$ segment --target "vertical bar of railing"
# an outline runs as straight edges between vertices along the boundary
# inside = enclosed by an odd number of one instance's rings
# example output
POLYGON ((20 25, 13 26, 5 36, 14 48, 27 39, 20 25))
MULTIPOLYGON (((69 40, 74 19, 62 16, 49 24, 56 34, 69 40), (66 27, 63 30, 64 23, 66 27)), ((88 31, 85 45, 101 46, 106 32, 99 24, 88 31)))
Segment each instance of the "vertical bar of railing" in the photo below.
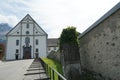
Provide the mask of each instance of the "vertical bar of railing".
POLYGON ((49 77, 49 68, 47 63, 47 73, 49 77))
POLYGON ((61 80, 60 76, 58 74, 58 80, 61 80))
POLYGON ((41 62, 41 63, 46 71, 46 72, 50 78, 50 80, 55 80, 55 72, 58 76, 58 80, 68 80, 66 79, 58 72, 52 68, 41 59, 40 58, 41 62))
POLYGON ((53 69, 52 72, 53 80, 54 80, 54 75, 55 77, 53 69))
POLYGON ((48 65, 46 63, 46 72, 48 75, 48 65))
POLYGON ((52 80, 52 69, 50 67, 51 79, 52 80))
POLYGON ((46 67, 44 62, 43 61, 43 67, 45 71, 46 69, 46 67))
POLYGON ((49 75, 51 80, 51 68, 49 66, 49 72, 50 74, 49 75))

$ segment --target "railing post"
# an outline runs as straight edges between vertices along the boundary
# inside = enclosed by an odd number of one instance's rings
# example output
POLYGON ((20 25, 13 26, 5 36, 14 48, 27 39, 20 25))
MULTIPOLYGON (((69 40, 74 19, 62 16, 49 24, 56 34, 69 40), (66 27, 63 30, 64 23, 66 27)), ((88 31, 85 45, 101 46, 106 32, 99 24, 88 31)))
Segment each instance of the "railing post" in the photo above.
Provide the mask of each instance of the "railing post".
POLYGON ((51 68, 49 66, 49 74, 50 72, 49 76, 50 74, 50 80, 51 78, 51 68))
POLYGON ((54 71, 52 69, 52 73, 53 79, 54 80, 54 71))
POLYGON ((46 63, 46 72, 48 75, 48 65, 46 63))
POLYGON ((61 80, 60 76, 58 74, 58 80, 61 80))
POLYGON ((52 69, 50 67, 51 79, 52 80, 52 69))
POLYGON ((48 77, 49 75, 49 67, 47 63, 47 67, 48 77))

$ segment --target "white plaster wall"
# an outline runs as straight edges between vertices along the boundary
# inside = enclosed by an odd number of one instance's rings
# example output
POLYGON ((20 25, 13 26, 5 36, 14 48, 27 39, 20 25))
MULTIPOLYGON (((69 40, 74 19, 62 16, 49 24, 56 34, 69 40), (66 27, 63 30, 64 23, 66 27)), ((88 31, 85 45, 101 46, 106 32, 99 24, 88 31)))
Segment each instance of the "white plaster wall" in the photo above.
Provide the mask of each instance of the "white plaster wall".
POLYGON ((36 48, 38 48, 39 52, 39 57, 42 57, 40 58, 45 57, 46 57, 47 51, 47 46, 46 42, 47 44, 46 40, 46 36, 37 36, 36 35, 35 40, 38 39, 39 40, 39 44, 37 46, 35 42, 34 41, 35 45, 35 47, 34 54, 36 52, 36 48))
POLYGON ((29 24, 29 28, 26 28, 27 23, 26 25, 26 23, 22 23, 22 35, 26 35, 26 31, 29 31, 29 35, 33 35, 33 24, 29 24))
POLYGON ((41 30, 43 29, 40 29, 39 25, 35 24, 35 31, 38 31, 39 33, 35 35, 41 35, 46 34, 41 30))
POLYGON ((16 25, 17 26, 13 28, 11 32, 9 32, 9 35, 20 35, 20 29, 21 24, 20 23, 16 25), (17 33, 18 31, 19 33, 19 34, 17 33))
MULTIPOLYGON (((20 38, 18 37, 8 37, 9 39, 7 41, 6 56, 6 60, 11 60, 15 59, 15 57, 16 49, 20 49, 20 48, 19 44, 17 47, 16 44, 16 40, 20 40, 20 38)), ((20 55, 19 58, 20 60, 20 55)), ((19 51, 20 53, 20 50, 19 51)))

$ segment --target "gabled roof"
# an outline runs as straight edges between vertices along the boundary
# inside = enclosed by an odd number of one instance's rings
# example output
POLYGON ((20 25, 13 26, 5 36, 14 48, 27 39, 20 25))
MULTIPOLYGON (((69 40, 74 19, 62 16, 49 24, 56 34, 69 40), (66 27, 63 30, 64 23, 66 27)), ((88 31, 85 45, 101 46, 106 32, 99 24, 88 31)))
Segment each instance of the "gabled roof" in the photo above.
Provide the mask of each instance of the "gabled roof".
POLYGON ((93 29, 103 21, 106 19, 118 10, 120 9, 120 1, 118 4, 114 6, 114 7, 105 14, 98 20, 93 24, 86 30, 80 35, 79 36, 79 40, 81 38, 93 29))
POLYGON ((31 20, 32 18, 33 23, 34 21, 36 25, 37 24, 41 30, 46 34, 44 35, 48 35, 37 23, 28 13, 19 23, 7 33, 6 36, 15 28, 16 28, 18 24, 24 20, 26 17, 30 17, 31 20))
POLYGON ((48 42, 48 47, 54 47, 58 46, 58 39, 56 38, 49 38, 47 42, 48 42))

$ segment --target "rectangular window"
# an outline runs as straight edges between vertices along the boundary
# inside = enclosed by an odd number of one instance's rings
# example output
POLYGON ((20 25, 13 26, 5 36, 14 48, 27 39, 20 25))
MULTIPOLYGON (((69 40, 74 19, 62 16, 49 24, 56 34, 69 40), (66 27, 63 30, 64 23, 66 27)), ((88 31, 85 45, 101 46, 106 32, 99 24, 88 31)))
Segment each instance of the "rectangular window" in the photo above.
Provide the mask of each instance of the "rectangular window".
POLYGON ((19 51, 20 50, 16 49, 16 53, 19 53, 19 51))
POLYGON ((29 28, 29 24, 28 22, 26 28, 29 28))
POLYGON ((38 45, 38 39, 36 39, 36 45, 38 45))
POLYGON ((16 40, 16 44, 18 47, 19 43, 19 40, 16 40))
POLYGON ((36 52, 38 52, 38 48, 36 48, 36 52))

